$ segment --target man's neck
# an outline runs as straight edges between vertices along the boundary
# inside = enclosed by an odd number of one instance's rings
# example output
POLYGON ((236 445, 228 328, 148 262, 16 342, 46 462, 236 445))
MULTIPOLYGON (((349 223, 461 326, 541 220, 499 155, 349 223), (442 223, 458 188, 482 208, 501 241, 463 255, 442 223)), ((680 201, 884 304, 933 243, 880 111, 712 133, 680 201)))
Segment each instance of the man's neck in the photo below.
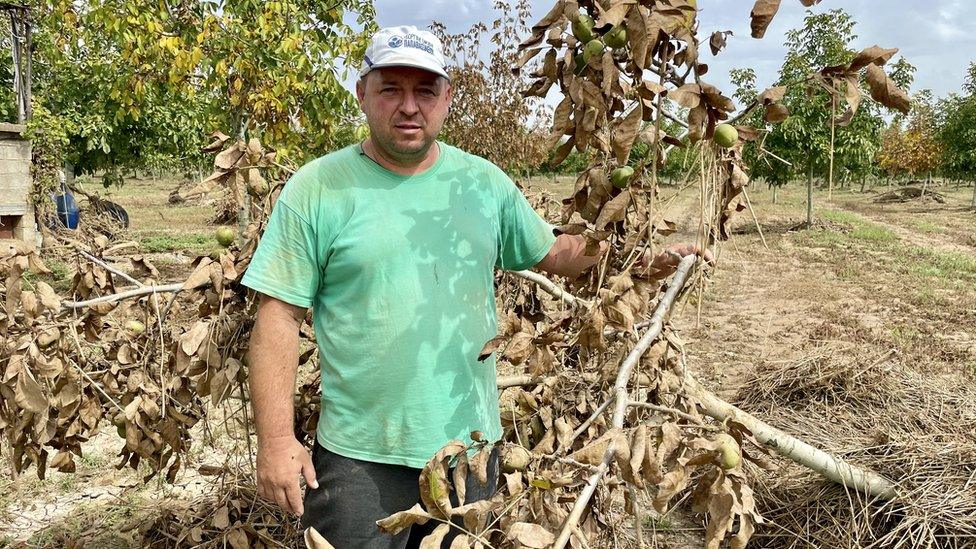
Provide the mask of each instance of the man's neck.
POLYGON ((422 173, 435 164, 440 154, 440 149, 439 145, 436 141, 428 149, 424 157, 415 162, 406 162, 388 157, 377 147, 373 143, 371 139, 368 139, 362 143, 363 151, 380 166, 399 175, 403 175, 407 176, 422 173))

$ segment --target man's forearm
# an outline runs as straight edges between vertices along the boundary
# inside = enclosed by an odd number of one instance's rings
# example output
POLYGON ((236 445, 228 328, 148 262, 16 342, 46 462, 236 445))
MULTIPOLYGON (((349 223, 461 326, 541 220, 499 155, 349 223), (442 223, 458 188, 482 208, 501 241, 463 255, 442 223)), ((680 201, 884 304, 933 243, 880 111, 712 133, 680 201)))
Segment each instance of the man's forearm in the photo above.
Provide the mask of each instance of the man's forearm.
POLYGON ((593 255, 586 255, 586 241, 584 237, 577 235, 560 234, 557 238, 550 251, 546 256, 536 267, 552 274, 574 278, 598 262, 601 258, 605 249, 605 243, 601 242, 601 247, 599 252, 593 255))
POLYGON ((259 311, 251 336, 249 355, 249 389, 258 440, 294 435, 294 399, 299 349, 299 325, 285 314, 275 311, 259 311))

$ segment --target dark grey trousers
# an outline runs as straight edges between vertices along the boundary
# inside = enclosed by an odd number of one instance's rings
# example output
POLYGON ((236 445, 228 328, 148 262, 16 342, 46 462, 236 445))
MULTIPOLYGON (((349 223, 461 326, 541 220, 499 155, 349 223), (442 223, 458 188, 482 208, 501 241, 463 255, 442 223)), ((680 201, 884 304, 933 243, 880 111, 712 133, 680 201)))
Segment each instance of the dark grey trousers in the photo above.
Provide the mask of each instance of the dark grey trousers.
MULTIPOLYGON (((421 469, 363 461, 335 454, 316 443, 312 455, 319 489, 307 488, 304 498, 304 513, 301 518, 302 529, 312 526, 338 549, 418 549, 421 539, 432 531, 439 523, 432 521, 422 526, 416 525, 394 536, 380 532, 375 522, 399 511, 407 510, 420 501, 418 481, 421 469)), ((465 498, 467 503, 492 497, 498 480, 498 453, 493 451, 488 468, 488 484, 481 484, 473 473, 467 477, 465 498)), ((447 548, 459 531, 452 528, 452 532, 446 537, 442 547, 447 548)), ((451 500, 457 505, 456 497, 452 489, 451 500)))

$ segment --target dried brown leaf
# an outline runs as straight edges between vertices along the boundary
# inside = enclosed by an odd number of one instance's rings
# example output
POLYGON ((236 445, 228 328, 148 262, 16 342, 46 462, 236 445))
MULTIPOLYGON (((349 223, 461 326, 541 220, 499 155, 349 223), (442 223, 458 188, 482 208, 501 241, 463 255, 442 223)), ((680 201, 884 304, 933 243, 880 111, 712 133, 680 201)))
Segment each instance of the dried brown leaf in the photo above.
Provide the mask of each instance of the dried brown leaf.
POLYGON ((866 72, 872 98, 887 107, 895 109, 906 115, 910 108, 910 102, 906 93, 895 85, 882 68, 877 65, 872 64, 867 66, 866 72))
POLYGON ((229 517, 229 509, 227 505, 222 505, 214 514, 212 521, 212 525, 219 530, 224 530, 228 528, 230 524, 229 517))
POLYGON ((894 54, 898 52, 897 48, 886 49, 876 45, 863 49, 851 62, 848 68, 849 71, 857 71, 865 67, 870 64, 874 64, 880 66, 885 64, 894 54))
POLYGON ((690 83, 678 88, 667 92, 667 97, 675 101, 683 108, 692 109, 698 106, 701 101, 701 88, 698 84, 690 83))
POLYGON ((184 284, 184 290, 190 290, 195 289, 203 286, 211 282, 211 273, 215 270, 220 270, 220 264, 215 262, 209 258, 204 258, 187 279, 184 284))
POLYGON ((313 527, 308 527, 304 533, 304 539, 307 549, 336 549, 313 527))
POLYGON ((185 333, 180 338, 180 345, 183 352, 190 356, 196 354, 204 340, 208 337, 210 326, 206 321, 200 320, 195 323, 192 328, 185 333))
POLYGON ((226 142, 231 138, 227 135, 222 132, 218 131, 211 134, 210 137, 214 139, 211 143, 201 149, 201 152, 214 152, 219 150, 223 148, 226 142))
POLYGON ((425 507, 432 516, 443 518, 449 517, 452 507, 450 499, 451 484, 448 478, 448 473, 450 458, 466 450, 466 446, 459 441, 454 440, 441 448, 422 470, 419 480, 421 499, 425 507))
POLYGON ((709 44, 712 55, 717 55, 720 51, 726 47, 727 39, 728 36, 733 35, 733 33, 730 29, 729 31, 714 31, 710 37, 709 44))
POLYGON ((17 382, 14 392, 16 404, 25 410, 32 413, 39 414, 46 412, 49 406, 48 400, 40 384, 26 371, 22 371, 18 376, 17 382))
POLYGON ((509 529, 507 535, 510 540, 518 542, 523 547, 530 549, 542 549, 551 545, 555 540, 555 536, 543 527, 537 524, 524 522, 515 522, 509 529))
POLYGON ((37 281, 36 284, 37 293, 41 303, 47 311, 58 312, 61 308, 61 300, 57 294, 50 285, 43 281, 37 281))
POLYGON ((489 357, 494 352, 502 346, 506 342, 509 340, 509 336, 499 335, 486 342, 479 354, 477 358, 479 362, 483 361, 489 357))
POLYGON ((243 142, 238 142, 219 153, 215 159, 214 163, 215 169, 227 171, 233 169, 239 162, 243 158, 246 148, 243 142))
POLYGON ((595 27, 602 27, 606 25, 616 26, 620 24, 626 19, 629 12, 634 3, 624 2, 617 2, 609 9, 604 11, 599 3, 595 4, 601 12, 598 16, 595 22, 595 27))
POLYGON ((631 198, 629 190, 625 190, 605 204, 595 222, 597 231, 604 229, 608 224, 621 221, 625 218, 627 209, 630 204, 631 198))
POLYGON ((788 88, 787 86, 775 86, 765 90, 758 96, 758 100, 761 104, 766 105, 778 102, 783 99, 788 88))
POLYGON ((641 102, 637 101, 635 106, 631 111, 615 129, 613 133, 612 145, 618 164, 622 165, 627 164, 633 144, 636 138, 640 128, 643 112, 641 102))
POLYGON ((658 512, 663 513, 671 499, 686 487, 689 481, 689 476, 686 466, 679 465, 674 470, 670 471, 665 475, 658 488, 658 492, 653 502, 653 506, 658 512))
POLYGON ((780 0, 757 0, 751 12, 751 36, 758 39, 763 37, 769 25, 776 14, 780 6, 780 0))
POLYGON ((389 517, 380 520, 376 522, 377 526, 383 531, 389 534, 394 535, 415 524, 424 525, 431 519, 431 515, 427 513, 418 502, 411 509, 395 513, 389 517))
POLYGON ((440 549, 442 541, 449 531, 450 529, 450 525, 446 523, 441 523, 431 533, 423 538, 420 543, 419 549, 440 549))
POLYGON ((778 123, 787 119, 790 113, 789 109, 781 103, 772 103, 767 106, 765 110, 764 117, 765 121, 772 123, 778 123))

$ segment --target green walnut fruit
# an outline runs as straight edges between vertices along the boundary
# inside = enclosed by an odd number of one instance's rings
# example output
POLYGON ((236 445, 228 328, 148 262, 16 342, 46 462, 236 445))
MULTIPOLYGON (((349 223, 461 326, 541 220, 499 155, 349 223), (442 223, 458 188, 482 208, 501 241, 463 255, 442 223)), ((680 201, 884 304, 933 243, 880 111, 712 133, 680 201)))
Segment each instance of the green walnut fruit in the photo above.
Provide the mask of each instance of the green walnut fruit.
POLYGON ((714 137, 715 143, 724 148, 732 148, 738 141, 738 133, 735 127, 729 124, 720 124, 715 128, 714 137))
POLYGON ((126 322, 125 327, 127 331, 135 335, 138 335, 144 333, 146 327, 142 322, 135 320, 130 320, 126 322))
POLYGON ((270 189, 268 182, 261 177, 253 177, 248 181, 247 190, 248 194, 256 198, 262 198, 267 195, 270 189))
POLYGON ((126 434, 125 418, 124 413, 120 412, 114 416, 112 422, 115 427, 116 427, 117 433, 120 438, 125 438, 126 434))
POLYGON ((501 467, 503 472, 507 473, 511 473, 524 470, 529 464, 531 455, 529 451, 523 447, 517 446, 510 446, 504 449, 501 456, 501 467))
POLYGON ((627 31, 621 24, 609 31, 603 38, 604 43, 609 47, 613 49, 619 49, 625 47, 627 43, 627 31))
POLYGON ((354 136, 357 141, 364 141, 370 137, 370 130, 367 124, 361 124, 356 127, 354 132, 354 136))
POLYGON ((614 186, 621 189, 628 187, 630 180, 634 173, 633 167, 628 166, 623 166, 615 169, 611 174, 610 178, 613 185, 614 186))
POLYGON ((575 53, 574 60, 574 74, 578 76, 581 74, 586 67, 586 62, 582 53, 575 53))
POLYGON ((739 445, 733 437, 726 433, 720 433, 715 440, 719 445, 720 457, 720 464, 723 469, 728 470, 737 467, 741 461, 741 453, 739 445))
POLYGON ((588 63, 593 58, 601 56, 604 50, 605 46, 603 42, 597 39, 594 39, 587 42, 583 50, 583 57, 584 63, 588 63))
POLYGON ((593 30, 595 23, 593 19, 588 15, 584 14, 580 14, 578 18, 572 23, 572 31, 574 36, 581 42, 586 43, 594 39, 593 30))
POLYGON ((231 245, 234 241, 236 237, 236 232, 232 229, 228 227, 222 227, 217 230, 215 236, 218 243, 225 248, 231 245))

